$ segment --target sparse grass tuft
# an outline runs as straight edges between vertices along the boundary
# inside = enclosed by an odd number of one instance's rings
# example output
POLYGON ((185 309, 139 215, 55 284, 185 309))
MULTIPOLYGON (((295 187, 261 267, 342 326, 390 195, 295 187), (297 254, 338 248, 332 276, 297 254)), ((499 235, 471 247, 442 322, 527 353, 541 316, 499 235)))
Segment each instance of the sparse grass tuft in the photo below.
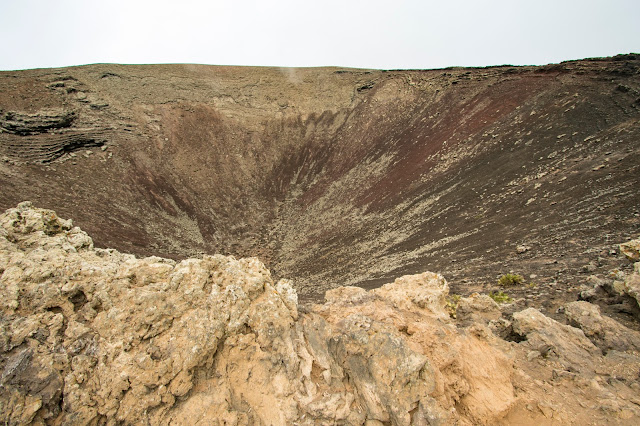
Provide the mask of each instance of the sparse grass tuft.
POLYGON ((508 273, 508 274, 503 275, 499 278, 498 283, 498 285, 505 287, 513 286, 518 285, 524 283, 524 279, 521 275, 508 273))
POLYGON ((491 292, 489 295, 496 303, 507 303, 512 301, 512 298, 502 291, 500 291, 496 293, 491 292))
POLYGON ((461 296, 457 294, 452 294, 446 298, 446 307, 445 307, 450 317, 454 319, 457 317, 456 314, 458 305, 461 298, 461 296))

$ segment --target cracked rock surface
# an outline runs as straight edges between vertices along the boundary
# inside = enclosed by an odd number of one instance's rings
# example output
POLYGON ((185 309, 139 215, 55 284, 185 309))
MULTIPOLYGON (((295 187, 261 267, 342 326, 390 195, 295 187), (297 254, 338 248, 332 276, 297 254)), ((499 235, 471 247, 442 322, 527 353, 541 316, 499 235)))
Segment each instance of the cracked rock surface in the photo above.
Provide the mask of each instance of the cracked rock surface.
POLYGON ((458 321, 451 318, 445 307, 450 286, 441 275, 429 272, 402 277, 370 292, 358 287, 341 287, 328 291, 325 304, 299 308, 296 291, 288 279, 275 282, 261 261, 215 255, 178 261, 157 257, 139 258, 110 249, 97 249, 88 234, 53 212, 24 202, 0 215, 0 422, 11 424, 286 424, 405 425, 462 424, 632 424, 640 421, 638 334, 602 314, 598 307, 582 300, 565 306, 566 325, 532 308, 517 310, 493 304, 485 296, 462 299, 464 315, 458 321), (510 331, 499 338, 497 323, 510 331))

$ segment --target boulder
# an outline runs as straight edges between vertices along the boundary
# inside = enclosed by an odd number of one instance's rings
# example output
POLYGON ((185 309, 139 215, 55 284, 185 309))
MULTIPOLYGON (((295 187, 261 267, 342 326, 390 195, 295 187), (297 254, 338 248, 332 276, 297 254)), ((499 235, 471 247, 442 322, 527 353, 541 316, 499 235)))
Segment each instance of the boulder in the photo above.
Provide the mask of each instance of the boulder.
POLYGON ((625 255, 630 261, 636 262, 640 261, 640 239, 635 239, 630 241, 623 243, 619 245, 621 253, 625 255))
POLYGON ((570 325, 581 329, 590 340, 605 353, 611 350, 622 351, 640 351, 640 333, 630 329, 610 318, 602 315, 598 306, 584 301, 578 301, 567 304, 565 307, 564 313, 568 320, 570 325))
POLYGON ((620 290, 624 293, 633 298, 638 304, 640 307, 640 262, 636 262, 634 265, 634 270, 632 274, 625 276, 624 282, 620 286, 620 290))
POLYGON ((527 340, 521 344, 526 345, 530 350, 539 352, 543 357, 557 362, 565 369, 576 371, 588 376, 594 373, 593 359, 601 356, 601 352, 585 335, 581 330, 558 322, 544 315, 534 308, 529 308, 522 311, 514 313, 512 323, 513 331, 527 340))
MULTIPOLYGON (((447 424, 461 420, 470 421, 475 424, 491 424, 504 416, 517 402, 513 382, 513 362, 494 346, 496 339, 487 328, 480 326, 462 334, 451 321, 446 311, 446 298, 449 286, 441 275, 432 272, 403 277, 372 291, 348 290, 349 296, 345 294, 346 290, 338 289, 327 292, 327 303, 315 307, 314 312, 323 317, 339 337, 333 341, 356 350, 367 359, 375 359, 354 342, 374 343, 369 336, 383 334, 385 339, 377 340, 371 349, 395 358, 401 355, 406 360, 395 368, 405 376, 412 371, 410 360, 426 360, 421 372, 430 386, 421 385, 423 390, 429 389, 428 398, 413 399, 412 403, 421 418, 439 419, 447 424), (387 344, 394 349, 382 349, 387 344), (397 351, 407 351, 403 355, 397 351)), ((379 405, 378 412, 390 412, 389 419, 394 424, 405 424, 410 418, 393 415, 393 411, 379 405)), ((378 415, 375 419, 382 422, 388 420, 378 415)), ((386 361, 391 366, 398 361, 386 361)), ((412 425, 418 420, 411 418, 412 425)))
POLYGON ((468 297, 460 299, 456 311, 457 320, 462 324, 469 325, 476 323, 482 323, 487 324, 492 321, 496 321, 501 317, 502 313, 500 307, 492 298, 487 295, 481 295, 476 293, 468 297))

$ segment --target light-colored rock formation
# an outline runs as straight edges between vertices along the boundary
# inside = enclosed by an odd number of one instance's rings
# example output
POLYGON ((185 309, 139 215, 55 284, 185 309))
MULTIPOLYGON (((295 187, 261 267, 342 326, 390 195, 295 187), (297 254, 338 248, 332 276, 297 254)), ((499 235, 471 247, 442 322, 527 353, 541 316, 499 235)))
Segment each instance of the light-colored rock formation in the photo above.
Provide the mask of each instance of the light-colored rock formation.
POLYGON ((488 323, 500 319, 502 314, 499 306, 492 298, 485 294, 478 294, 476 293, 467 298, 461 298, 456 309, 456 314, 458 322, 466 324, 481 323, 488 323))
POLYGON ((529 308, 513 315, 513 328, 514 332, 526 338, 526 344, 531 350, 536 351, 546 358, 555 358, 563 368, 576 370, 583 374, 591 374, 593 368, 592 359, 600 355, 600 351, 585 335, 581 330, 570 326, 561 324, 554 320, 545 316, 539 311, 533 308, 529 308))
POLYGON ((621 284, 619 288, 621 292, 626 294, 635 299, 640 307, 640 262, 636 262, 634 265, 634 269, 633 273, 625 277, 624 281, 619 284, 621 284))
MULTIPOLYGON (((2 217, 2 291, 4 371, 2 377, 5 421, 55 418, 60 415, 66 423, 86 423, 102 418, 133 423, 148 419, 158 424, 178 400, 193 391, 194 383, 202 384, 201 375, 213 374, 214 355, 225 340, 235 341, 250 334, 254 350, 268 336, 290 329, 295 311, 290 310, 286 283, 279 283, 283 293, 277 292, 262 264, 254 259, 239 260, 217 256, 186 260, 180 263, 158 258, 139 259, 110 250, 93 250, 91 238, 67 221, 59 220, 52 211, 34 209, 25 203, 2 217)), ((284 363, 282 374, 293 371, 291 339, 281 342, 271 339, 272 355, 284 363)), ((259 388, 267 395, 278 395, 263 384, 259 388)), ((275 419, 285 414, 277 411, 268 413, 275 419)), ((268 416, 256 409, 256 416, 268 416)), ((217 395, 224 397, 222 387, 217 395)), ((228 378, 227 393, 231 394, 228 378)))
POLYGON ((636 262, 640 261, 640 239, 636 239, 620 244, 621 253, 625 255, 629 260, 636 262))
POLYGON ((299 311, 295 289, 286 279, 275 282, 258 259, 238 259, 219 255, 176 261, 154 257, 140 259, 113 250, 95 249, 91 238, 68 220, 59 219, 54 212, 23 203, 0 216, 0 422, 8 424, 266 424, 430 425, 439 424, 550 424, 595 421, 599 424, 623 424, 640 420, 635 339, 625 343, 623 326, 598 316, 598 310, 586 302, 567 306, 567 315, 585 331, 555 322, 532 308, 513 315, 513 332, 525 341, 518 343, 498 338, 485 323, 498 321, 496 306, 480 296, 462 304, 468 318, 480 318, 480 323, 456 324, 445 311, 447 284, 442 276, 430 272, 404 277, 371 291, 345 286, 326 293, 327 303, 299 311), (604 358, 599 347, 611 349, 604 358))
MULTIPOLYGON (((348 349, 339 351, 346 355, 342 365, 364 365, 384 382, 389 382, 388 374, 398 383, 399 373, 408 368, 417 371, 411 375, 416 379, 406 380, 400 388, 421 389, 418 393, 403 398, 405 407, 397 411, 405 415, 377 415, 372 417, 382 422, 391 420, 393 424, 409 424, 409 413, 413 410, 412 424, 431 424, 420 419, 433 418, 448 423, 465 419, 475 424, 496 422, 515 404, 516 398, 512 382, 513 364, 505 355, 491 345, 488 331, 482 327, 462 335, 447 318, 445 310, 446 281, 437 274, 425 273, 419 275, 404 277, 371 292, 355 287, 340 288, 326 293, 327 303, 317 308, 316 312, 330 324, 338 337, 333 339, 348 349), (416 381, 419 370, 424 379, 416 381)), ((376 380, 362 381, 362 373, 355 376, 357 390, 376 389, 376 380)), ((375 393, 370 399, 372 403, 377 398, 384 401, 388 397, 375 393)), ((390 390, 397 394, 390 385, 390 390)))

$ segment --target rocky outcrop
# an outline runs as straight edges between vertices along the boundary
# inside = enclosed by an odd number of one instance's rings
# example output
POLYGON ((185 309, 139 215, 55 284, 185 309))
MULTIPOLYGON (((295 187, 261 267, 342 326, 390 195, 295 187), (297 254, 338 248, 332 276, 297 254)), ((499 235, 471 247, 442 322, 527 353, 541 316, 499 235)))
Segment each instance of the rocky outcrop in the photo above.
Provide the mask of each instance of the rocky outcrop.
POLYGON ((4 131, 15 134, 22 135, 27 135, 41 133, 52 130, 70 127, 76 117, 74 111, 67 111, 60 109, 49 109, 42 110, 32 114, 21 112, 11 111, 0 114, 0 128, 4 131))
POLYGON ((356 287, 341 287, 327 292, 325 304, 299 309, 296 292, 288 280, 275 281, 258 259, 238 259, 219 255, 175 261, 156 257, 138 258, 109 249, 94 248, 92 239, 69 220, 60 219, 54 212, 23 203, 0 216, 0 421, 7 424, 302 424, 396 425, 475 424, 535 424, 595 421, 599 424, 622 424, 640 420, 637 346, 636 337, 624 341, 627 330, 603 317, 587 302, 567 306, 567 316, 583 330, 559 323, 532 309, 514 313, 511 319, 496 318, 496 305, 481 297, 462 301, 465 319, 456 324, 445 309, 448 284, 442 276, 431 272, 403 277, 370 292, 356 287), (501 320, 508 323, 519 342, 497 338, 489 325, 501 320))
POLYGON ((623 277, 623 281, 618 281, 614 282, 614 289, 620 293, 625 294, 634 299, 636 303, 640 306, 640 265, 638 251, 640 248, 640 240, 634 240, 626 244, 622 244, 620 247, 629 260, 635 261, 633 271, 631 274, 623 277))
POLYGON ((338 351, 340 364, 359 367, 352 379, 359 394, 367 399, 368 417, 383 422, 391 420, 392 424, 431 424, 435 421, 447 424, 464 419, 475 424, 492 423, 503 417, 516 401, 515 389, 512 382, 514 373, 513 363, 507 356, 492 346, 485 329, 479 328, 470 333, 460 333, 446 316, 444 297, 447 293, 447 284, 441 276, 433 273, 404 277, 371 292, 355 287, 340 288, 327 293, 327 303, 317 308, 316 312, 332 325, 336 335, 332 340, 345 348, 338 351), (375 415, 375 401, 394 401, 389 395, 398 395, 404 393, 400 407, 397 401, 387 416, 379 407, 375 415), (415 371, 411 380, 404 376, 408 368, 415 371), (384 382, 395 384, 396 390, 393 385, 380 386, 384 382))
MULTIPOLYGON (((215 385, 218 408, 224 412, 251 401, 252 391, 282 399, 293 396, 298 363, 289 334, 295 314, 295 296, 286 282, 278 283, 279 292, 266 270, 257 260, 239 260, 217 256, 186 260, 180 263, 158 258, 140 259, 108 250, 95 250, 86 234, 49 211, 33 209, 26 202, 2 216, 2 247, 3 375, 4 422, 23 422, 61 418, 68 424, 85 424, 101 419, 137 423, 147 418, 158 424, 176 409, 176 401, 188 394, 199 394, 194 385, 215 385), (259 365, 268 361, 272 386, 287 384, 284 388, 272 389, 257 374, 253 380, 242 374, 251 374, 248 365, 259 365), (239 364, 220 365, 215 355, 227 351, 231 360, 238 358, 239 364), (246 380, 247 396, 240 396, 243 387, 232 386, 233 379, 246 380), (222 369, 223 375, 216 374, 217 368, 222 369)), ((258 406, 244 415, 246 420, 260 419, 275 424, 292 417, 285 404, 269 403, 262 412, 258 406)), ((179 404, 183 409, 177 418, 191 412, 187 404, 179 404)))
POLYGON ((636 262, 640 261, 640 239, 637 239, 620 244, 620 249, 623 254, 630 260, 636 262))
POLYGON ((613 299, 618 307, 617 309, 627 315, 640 318, 640 262, 634 260, 637 253, 633 247, 638 245, 640 240, 633 240, 620 245, 621 252, 625 255, 628 260, 634 262, 630 271, 626 273, 622 270, 616 269, 610 271, 609 279, 605 279, 597 276, 589 276, 588 281, 589 285, 584 287, 580 295, 581 299, 591 302, 605 298, 613 299))
POLYGON ((601 314, 600 308, 596 305, 583 301, 569 303, 565 308, 565 312, 570 324, 581 329, 592 342, 605 353, 611 350, 626 351, 632 350, 640 353, 640 333, 634 330, 629 329, 618 322, 601 314))
POLYGON ((58 159, 66 154, 70 154, 72 158, 76 156, 74 152, 84 149, 87 153, 92 148, 104 146, 107 140, 108 133, 104 131, 92 129, 86 129, 84 130, 67 132, 55 135, 49 135, 45 138, 40 135, 28 136, 8 136, 3 139, 0 144, 0 152, 4 153, 3 157, 13 161, 23 162, 48 163, 54 160, 58 159))

